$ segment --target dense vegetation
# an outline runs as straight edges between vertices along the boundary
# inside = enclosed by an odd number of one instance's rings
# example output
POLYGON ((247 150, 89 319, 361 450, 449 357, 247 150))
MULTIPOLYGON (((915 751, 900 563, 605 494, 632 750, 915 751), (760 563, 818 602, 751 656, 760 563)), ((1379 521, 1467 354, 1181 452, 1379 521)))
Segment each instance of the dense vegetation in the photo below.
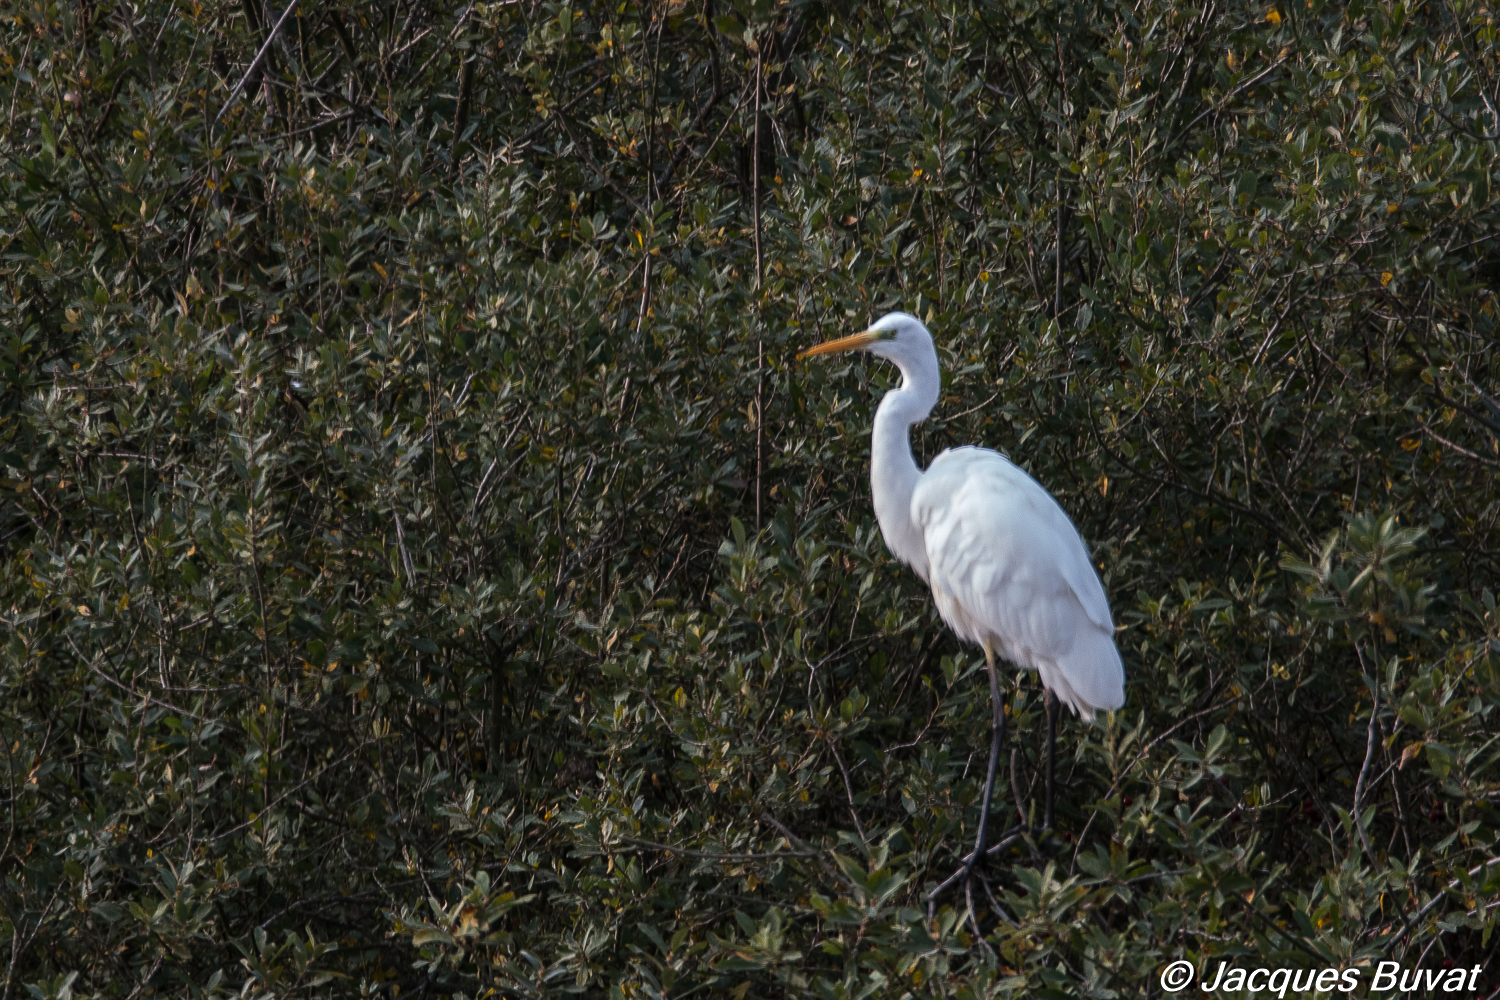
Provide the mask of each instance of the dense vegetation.
MULTIPOLYGON (((1500 414, 1495 285, 1500 284, 1500 14, 1484 2, 918 0, 867 4, 756 0, 243 2, 16 3, 3 16, 0 400, 1 997, 250 996, 1150 996, 1164 963, 1358 967, 1494 965, 1499 898, 1500 414), (892 307, 918 312, 935 330, 949 375, 937 414, 913 436, 921 457, 969 441, 1004 449, 1056 493, 1092 546, 1123 631, 1128 704, 1109 719, 1062 727, 1058 829, 1023 842, 928 919, 924 888, 948 875, 974 834, 988 733, 982 658, 943 628, 919 579, 890 560, 872 520, 866 475, 872 406, 895 372, 871 360, 795 363, 796 348, 856 329, 892 307)), ((1003 823, 1037 808, 1042 722, 1036 677, 1009 673, 1012 747, 997 788, 1003 823)))

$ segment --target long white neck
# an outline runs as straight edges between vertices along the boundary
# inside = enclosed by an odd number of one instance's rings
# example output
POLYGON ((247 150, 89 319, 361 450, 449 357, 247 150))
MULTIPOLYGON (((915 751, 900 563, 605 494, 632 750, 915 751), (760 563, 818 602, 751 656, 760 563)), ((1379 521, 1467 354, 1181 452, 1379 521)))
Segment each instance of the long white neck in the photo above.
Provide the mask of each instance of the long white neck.
POLYGON ((874 421, 871 448, 872 492, 876 517, 887 545, 897 558, 913 567, 925 581, 928 577, 928 562, 922 535, 912 518, 911 509, 912 494, 923 473, 913 457, 909 439, 909 426, 926 418, 938 400, 941 382, 937 359, 934 355, 928 358, 898 360, 903 378, 901 387, 886 394, 879 404, 874 421))

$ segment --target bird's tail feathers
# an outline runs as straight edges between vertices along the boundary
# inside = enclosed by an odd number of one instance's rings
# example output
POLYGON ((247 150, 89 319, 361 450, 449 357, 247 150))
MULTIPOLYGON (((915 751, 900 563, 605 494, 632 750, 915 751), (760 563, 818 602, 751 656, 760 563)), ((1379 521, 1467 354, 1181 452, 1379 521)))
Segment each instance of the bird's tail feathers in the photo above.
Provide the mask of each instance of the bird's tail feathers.
POLYGON ((1078 637, 1068 654, 1050 663, 1038 663, 1044 685, 1055 692, 1058 698, 1084 720, 1092 720, 1096 712, 1118 710, 1125 702, 1123 664, 1112 637, 1099 630, 1089 629, 1078 637))

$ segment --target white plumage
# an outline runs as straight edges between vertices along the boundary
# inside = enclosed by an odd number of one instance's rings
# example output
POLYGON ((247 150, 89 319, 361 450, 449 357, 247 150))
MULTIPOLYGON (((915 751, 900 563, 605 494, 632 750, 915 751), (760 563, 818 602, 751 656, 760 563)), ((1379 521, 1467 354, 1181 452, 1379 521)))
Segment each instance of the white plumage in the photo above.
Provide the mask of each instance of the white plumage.
POLYGON ((983 646, 987 639, 1004 658, 1023 668, 1038 670, 1045 687, 1086 720, 1097 711, 1118 709, 1124 703, 1124 670, 1113 640, 1114 629, 1106 595, 1077 531, 1061 507, 1034 479, 997 452, 972 446, 946 450, 932 462, 913 492, 909 513, 923 537, 928 567, 927 579, 941 615, 961 639, 983 646))
POLYGON ((1079 533, 1055 499, 1031 477, 999 452, 973 446, 943 451, 923 473, 910 452, 909 426, 927 417, 937 400, 942 380, 931 335, 916 317, 892 312, 864 333, 819 345, 806 354, 864 349, 897 363, 904 377, 901 387, 886 394, 878 408, 872 436, 872 490, 877 519, 890 550, 928 582, 941 615, 961 639, 984 647, 1023 668, 1037 670, 1046 689, 1084 719, 1124 705, 1124 675, 1106 595, 1079 533))

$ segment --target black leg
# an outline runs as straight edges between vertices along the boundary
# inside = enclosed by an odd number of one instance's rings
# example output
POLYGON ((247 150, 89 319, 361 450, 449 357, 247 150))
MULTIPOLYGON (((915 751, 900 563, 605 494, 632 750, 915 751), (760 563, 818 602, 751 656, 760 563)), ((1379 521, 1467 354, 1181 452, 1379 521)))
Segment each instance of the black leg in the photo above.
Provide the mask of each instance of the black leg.
POLYGON ((1054 817, 1054 785, 1056 736, 1059 702, 1055 694, 1050 689, 1045 691, 1044 700, 1048 726, 1047 739, 1047 760, 1045 789, 1044 830, 1049 830, 1053 827, 1054 817))
POLYGON ((975 848, 965 867, 970 871, 982 856, 986 845, 987 831, 995 776, 1006 729, 1003 694, 1000 689, 992 652, 986 647, 987 662, 992 706, 992 737, 978 831, 975 848))
MULTIPOLYGON (((993 650, 987 644, 985 649, 991 696, 992 712, 991 745, 981 807, 981 812, 975 848, 957 871, 933 890, 928 897, 929 920, 934 915, 938 896, 960 880, 968 881, 980 859, 986 856, 987 832, 996 771, 1006 732, 1003 695, 1000 688, 993 650)), ((1010 838, 1002 836, 1001 844, 1010 838)))

